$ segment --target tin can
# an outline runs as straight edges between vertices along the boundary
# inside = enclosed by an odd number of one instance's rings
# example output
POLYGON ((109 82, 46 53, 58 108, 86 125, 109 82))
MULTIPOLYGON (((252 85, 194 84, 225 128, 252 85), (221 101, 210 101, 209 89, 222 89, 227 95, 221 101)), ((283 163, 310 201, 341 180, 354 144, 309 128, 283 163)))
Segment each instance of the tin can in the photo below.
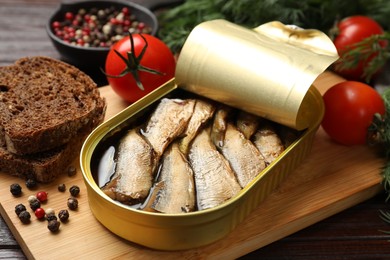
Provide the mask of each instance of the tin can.
POLYGON ((96 128, 87 138, 81 151, 80 163, 88 194, 90 208, 95 217, 110 231, 125 239, 150 248, 162 250, 184 250, 209 244, 224 237, 249 215, 305 158, 309 154, 315 134, 322 120, 324 109, 321 95, 311 84, 318 75, 338 57, 332 42, 321 33, 313 30, 303 31, 284 26, 279 23, 270 23, 251 30, 220 20, 203 23, 195 28, 189 37, 178 60, 176 77, 125 109, 96 128), (118 132, 143 119, 163 97, 180 98, 183 92, 204 96, 297 129, 303 129, 300 137, 287 147, 282 154, 262 171, 234 197, 219 206, 199 211, 176 214, 165 214, 134 209, 112 199, 102 191, 96 181, 93 170, 94 158, 100 145, 108 140, 118 132))

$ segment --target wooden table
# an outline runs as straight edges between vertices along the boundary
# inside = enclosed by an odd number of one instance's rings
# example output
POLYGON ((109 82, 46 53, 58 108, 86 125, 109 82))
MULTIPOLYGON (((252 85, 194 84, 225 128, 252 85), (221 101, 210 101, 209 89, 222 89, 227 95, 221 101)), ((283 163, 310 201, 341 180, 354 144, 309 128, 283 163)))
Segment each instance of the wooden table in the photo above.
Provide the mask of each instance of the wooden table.
MULTIPOLYGON (((379 216, 379 211, 388 209, 385 203, 385 195, 381 192, 376 192, 369 199, 293 234, 257 250, 242 257, 242 259, 262 258, 269 259, 385 259, 390 257, 390 236, 379 230, 390 230, 390 226, 381 220, 379 216)), ((0 0, 0 66, 12 64, 17 59, 24 56, 39 55, 44 55, 56 58, 60 57, 51 44, 44 30, 45 22, 58 5, 59 0, 0 0)), ((0 218, 0 259, 6 259, 25 258, 21 248, 10 232, 2 218, 0 218)))

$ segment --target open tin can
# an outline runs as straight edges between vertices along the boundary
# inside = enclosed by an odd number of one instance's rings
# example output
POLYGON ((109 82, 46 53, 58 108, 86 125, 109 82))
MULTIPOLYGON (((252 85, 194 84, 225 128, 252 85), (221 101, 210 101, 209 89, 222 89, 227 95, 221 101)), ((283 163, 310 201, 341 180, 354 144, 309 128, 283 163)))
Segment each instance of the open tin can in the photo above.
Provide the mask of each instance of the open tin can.
POLYGON ((298 166, 310 152, 313 139, 323 117, 324 109, 321 95, 312 85, 313 81, 332 63, 338 58, 337 51, 329 38, 324 34, 315 30, 304 30, 274 22, 268 23, 253 29, 247 29, 223 20, 215 20, 200 24, 191 32, 180 54, 177 65, 175 78, 168 82, 97 127, 86 140, 81 151, 80 160, 81 168, 87 189, 91 211, 97 219, 112 232, 125 239, 150 248, 165 250, 180 250, 194 248, 214 242, 226 236, 282 182, 284 178, 298 166), (218 206, 208 209, 185 213, 173 214, 166 214, 135 209, 112 199, 103 192, 97 181, 96 164, 108 146, 117 141, 116 135, 147 119, 151 111, 163 97, 180 98, 184 96, 198 95, 262 117, 301 132, 299 137, 285 149, 282 154, 262 171, 235 196, 218 206))

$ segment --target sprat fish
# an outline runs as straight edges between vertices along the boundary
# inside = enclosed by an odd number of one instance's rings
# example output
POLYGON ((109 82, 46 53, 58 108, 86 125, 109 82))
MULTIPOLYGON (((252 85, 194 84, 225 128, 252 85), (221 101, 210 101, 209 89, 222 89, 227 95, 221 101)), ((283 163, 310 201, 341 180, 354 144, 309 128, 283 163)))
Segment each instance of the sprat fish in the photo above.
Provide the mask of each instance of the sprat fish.
POLYGON ((229 162, 236 175, 236 176, 241 187, 243 188, 261 172, 266 166, 266 164, 263 156, 251 141, 245 138, 244 134, 239 131, 232 123, 228 123, 227 128, 225 135, 224 145, 219 148, 221 152, 224 156, 229 162))
POLYGON ((217 146, 219 147, 223 146, 224 139, 227 126, 228 118, 230 116, 233 109, 231 107, 225 106, 221 106, 216 110, 213 121, 210 134, 212 142, 217 146))
POLYGON ((256 116, 252 114, 248 113, 244 111, 240 111, 238 114, 236 122, 237 128, 244 134, 245 138, 250 139, 256 131, 258 127, 259 123, 259 118, 256 116))
POLYGON ((159 212, 171 214, 180 213, 185 213, 194 211, 196 202, 195 193, 195 188, 193 172, 187 160, 180 150, 178 146, 177 142, 173 142, 167 149, 161 159, 161 168, 157 184, 154 190, 157 193, 153 196, 153 200, 151 203, 151 208, 159 212))
POLYGON ((271 163, 283 152, 285 148, 282 141, 276 132, 274 127, 268 122, 264 122, 259 128, 257 132, 255 133, 253 142, 260 152, 264 157, 267 164, 271 163))
POLYGON ((139 133, 139 129, 132 129, 126 133, 126 134, 120 141, 118 148, 117 161, 115 171, 113 177, 110 182, 105 185, 102 189, 108 196, 123 203, 131 205, 141 202, 146 198, 153 183, 154 175, 157 165, 157 157, 153 149, 150 145, 139 133))
POLYGON ((192 141, 198 132, 200 127, 208 120, 212 117, 215 110, 215 106, 211 103, 203 100, 197 99, 195 105, 193 114, 183 135, 183 139, 182 137, 179 142, 179 147, 182 152, 186 155, 188 152, 189 146, 192 141))
POLYGON ((211 129, 207 128, 201 131, 194 139, 189 151, 189 160, 194 172, 197 197, 197 204, 199 210, 211 208, 219 205, 233 197, 241 190, 241 188, 229 163, 218 151, 212 142, 209 134, 211 129))
POLYGON ((176 138, 181 135, 186 128, 194 110, 195 100, 191 99, 184 100, 178 99, 173 99, 163 98, 151 116, 143 132, 144 135, 150 143, 158 155, 161 156, 168 145, 176 138))

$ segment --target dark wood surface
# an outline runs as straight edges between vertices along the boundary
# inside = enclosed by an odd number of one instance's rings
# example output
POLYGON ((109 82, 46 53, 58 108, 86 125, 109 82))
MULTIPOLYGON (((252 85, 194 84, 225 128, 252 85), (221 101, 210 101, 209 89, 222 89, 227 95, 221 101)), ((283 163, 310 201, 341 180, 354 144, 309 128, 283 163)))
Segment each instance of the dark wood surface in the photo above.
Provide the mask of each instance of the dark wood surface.
MULTIPOLYGON (((390 259, 390 235, 382 231, 390 231, 390 226, 381 219, 379 214, 380 210, 385 210, 389 207, 385 202, 385 194, 381 193, 369 200, 322 221, 294 234, 242 257, 242 259, 341 259, 390 259)), ((61 58, 52 45, 44 29, 45 23, 51 14, 58 6, 59 0, 0 0, 0 66, 9 65, 19 58, 26 56, 44 55, 56 58, 61 58)), ((0 216, 0 259, 25 259, 24 254, 2 218, 0 216)), ((142 0, 136 1, 142 4, 142 0)))

